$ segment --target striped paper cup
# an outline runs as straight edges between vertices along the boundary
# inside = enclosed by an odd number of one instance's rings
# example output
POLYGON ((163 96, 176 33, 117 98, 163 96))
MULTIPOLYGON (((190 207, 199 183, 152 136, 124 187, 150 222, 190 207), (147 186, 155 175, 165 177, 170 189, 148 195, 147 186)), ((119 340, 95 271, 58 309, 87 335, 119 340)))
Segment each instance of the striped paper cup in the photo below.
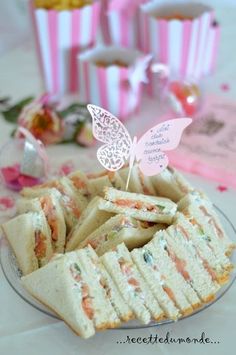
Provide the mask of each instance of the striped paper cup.
POLYGON ((91 47, 95 43, 100 14, 100 2, 96 1, 91 5, 85 6, 79 9, 64 11, 48 10, 34 7, 32 0, 30 0, 30 6, 33 23, 37 53, 39 60, 41 72, 44 80, 45 91, 57 96, 78 91, 77 58, 77 54, 84 49, 91 47))
POLYGON ((187 4, 182 1, 171 2, 167 0, 148 3, 141 6, 142 13, 140 18, 141 38, 141 50, 146 53, 153 53, 155 60, 168 65, 172 76, 178 76, 179 78, 196 81, 211 71, 214 65, 217 49, 218 33, 218 29, 212 27, 214 16, 213 10, 205 5, 195 4, 187 4), (206 66, 206 57, 209 64, 206 66))
POLYGON ((102 16, 103 16, 102 24, 101 24, 104 42, 110 45, 116 45, 136 49, 140 47, 139 28, 140 6, 145 0, 132 0, 132 4, 129 10, 127 10, 127 6, 129 6, 129 2, 125 3, 124 10, 122 10, 122 4, 120 4, 120 8, 115 10, 110 8, 111 4, 115 0, 102 0, 104 8, 102 16))
POLYGON ((206 49, 204 53, 203 68, 203 74, 206 75, 211 74, 214 70, 216 66, 217 55, 218 51, 220 35, 220 27, 216 20, 214 21, 211 26, 210 30, 208 34, 207 43, 206 49))
POLYGON ((100 46, 82 53, 78 57, 78 70, 79 90, 80 100, 86 102, 100 106, 109 111, 120 119, 123 120, 136 111, 139 107, 141 96, 141 83, 145 75, 146 67, 142 61, 146 57, 139 52, 130 49, 113 46, 100 46))

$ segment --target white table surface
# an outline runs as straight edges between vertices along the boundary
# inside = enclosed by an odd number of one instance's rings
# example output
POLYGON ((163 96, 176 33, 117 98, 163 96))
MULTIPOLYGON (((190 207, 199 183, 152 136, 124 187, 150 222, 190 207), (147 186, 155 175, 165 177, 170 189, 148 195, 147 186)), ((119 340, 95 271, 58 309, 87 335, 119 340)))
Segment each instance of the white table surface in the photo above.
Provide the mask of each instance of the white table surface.
MULTIPOLYGON (((45 354, 56 355, 89 354, 93 355, 114 354, 172 354, 176 355, 197 354, 232 355, 236 353, 235 347, 236 327, 236 284, 215 304, 203 312, 198 314, 193 317, 177 323, 148 329, 132 330, 116 330, 99 333, 92 338, 85 341, 74 335, 64 323, 49 317, 30 306, 17 295, 8 284, 0 269, 0 355, 38 355, 45 354), (128 334, 131 337, 147 337, 151 334, 165 336, 168 331, 172 337, 199 337, 203 332, 218 344, 185 344, 179 345, 153 344, 116 344, 125 340, 128 334)), ((29 40, 18 44, 15 48, 6 50, 0 56, 0 96, 9 95, 16 100, 31 94, 37 95, 42 91, 32 44, 29 40)), ((203 85, 205 92, 213 92, 233 98, 236 93, 236 63, 235 59, 236 47, 236 28, 235 24, 236 8, 232 5, 224 3, 224 7, 217 7, 217 16, 222 26, 222 36, 217 73, 209 79, 204 81, 203 85), (220 91, 220 86, 223 82, 229 84, 231 89, 228 93, 220 91)), ((186 174, 197 187, 205 190, 216 204, 221 207, 236 226, 236 191, 232 189, 221 193, 216 188, 218 184, 190 174, 186 174)), ((68 160, 73 160, 76 166, 86 169, 89 168, 87 156, 93 157, 95 152, 83 150, 73 146, 50 147, 50 152, 58 163, 68 160)), ((142 108, 135 122, 142 128, 147 117, 153 118, 157 108, 155 102, 145 98, 142 108)), ((0 141, 1 145, 8 139, 12 126, 0 120, 0 141)), ((0 189, 0 196, 8 194, 0 189)), ((132 121, 128 124, 132 127, 132 121)))

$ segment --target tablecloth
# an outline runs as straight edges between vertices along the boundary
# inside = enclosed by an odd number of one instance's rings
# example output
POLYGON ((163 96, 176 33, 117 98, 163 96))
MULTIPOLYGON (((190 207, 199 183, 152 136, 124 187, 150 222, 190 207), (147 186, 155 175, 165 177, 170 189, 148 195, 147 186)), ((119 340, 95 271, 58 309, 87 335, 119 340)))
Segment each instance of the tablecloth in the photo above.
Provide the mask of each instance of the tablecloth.
MULTIPOLYGON (((35 309, 20 298, 8 284, 0 269, 0 354, 7 355, 39 355, 43 354, 58 355, 80 355, 89 354, 94 355, 115 354, 172 354, 176 355, 197 354, 231 355, 235 354, 236 320, 236 284, 216 303, 204 311, 188 319, 168 325, 146 329, 132 330, 114 330, 98 333, 92 338, 86 341, 78 337, 62 322, 49 317, 35 309), (157 335, 165 338, 168 332, 172 338, 199 338, 203 332, 211 339, 212 343, 206 344, 188 344, 142 343, 144 338, 157 335)), ((32 42, 28 39, 17 43, 13 49, 5 49, 0 58, 0 96, 11 96, 15 101, 28 95, 38 95, 42 89, 32 42)), ((212 77, 202 82, 202 89, 205 93, 212 92, 234 98, 236 93, 236 66, 235 62, 236 44, 235 40, 236 32, 235 20, 236 16, 236 8, 233 2, 220 2, 215 2, 217 17, 222 27, 222 36, 217 71, 212 77)), ((220 206, 233 223, 236 224, 236 191, 230 188, 219 188, 217 183, 189 174, 185 174, 196 187, 204 189, 216 205, 220 206)), ((95 161, 95 149, 87 150, 71 145, 50 147, 50 156, 54 156, 54 164, 58 166, 63 163, 73 164, 77 167, 88 170, 90 166, 87 161, 95 161)), ((142 107, 135 120, 131 119, 128 125, 132 133, 137 125, 141 131, 149 119, 153 119, 158 111, 157 102, 144 97, 142 107)), ((1 145, 8 140, 12 126, 1 120, 0 125, 0 141, 1 145)), ((5 190, 0 190, 0 198, 8 194, 5 190)))

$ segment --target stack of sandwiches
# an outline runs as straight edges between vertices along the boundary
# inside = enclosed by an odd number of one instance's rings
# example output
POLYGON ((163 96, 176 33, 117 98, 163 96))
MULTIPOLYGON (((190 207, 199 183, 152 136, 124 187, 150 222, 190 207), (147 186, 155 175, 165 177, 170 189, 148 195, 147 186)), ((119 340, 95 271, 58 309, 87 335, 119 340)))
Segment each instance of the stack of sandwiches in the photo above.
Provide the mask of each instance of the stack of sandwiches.
POLYGON ((85 338, 92 336, 96 330, 118 327, 122 323, 134 318, 147 325, 151 320, 176 319, 190 314, 205 303, 213 300, 220 287, 228 281, 233 267, 230 257, 235 245, 226 234, 210 201, 204 194, 193 189, 187 181, 174 169, 168 168, 156 177, 144 177, 137 166, 133 166, 128 191, 124 191, 128 172, 127 166, 115 173, 107 172, 86 175, 79 171, 36 187, 23 189, 17 205, 18 215, 1 226, 16 256, 23 275, 22 283, 32 295, 59 315, 76 333, 85 338))

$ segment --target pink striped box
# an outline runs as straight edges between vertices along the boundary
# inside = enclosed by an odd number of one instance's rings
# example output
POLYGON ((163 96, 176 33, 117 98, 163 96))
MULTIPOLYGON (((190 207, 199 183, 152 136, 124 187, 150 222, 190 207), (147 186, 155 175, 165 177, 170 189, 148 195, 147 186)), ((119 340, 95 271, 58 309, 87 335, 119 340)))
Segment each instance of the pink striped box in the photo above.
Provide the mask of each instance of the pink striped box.
POLYGON ((48 92, 56 96, 60 96, 66 93, 78 92, 77 57, 78 53, 84 49, 93 46, 96 40, 97 30, 99 25, 100 11, 100 1, 96 1, 91 5, 85 6, 79 9, 65 11, 47 10, 38 8, 34 8, 33 1, 30 1, 30 7, 33 23, 37 53, 39 60, 40 67, 44 82, 44 89, 48 92))
POLYGON ((121 46, 135 49, 140 47, 139 28, 140 6, 145 0, 102 0, 104 5, 103 24, 102 22, 103 37, 106 44, 113 45, 117 45, 121 46), (113 4, 117 2, 119 4, 115 5, 115 9, 113 9, 113 4))
MULTIPOLYGON (((175 2, 166 0, 155 2, 150 2, 141 6, 140 28, 142 28, 141 35, 141 50, 146 53, 150 52, 154 54, 154 59, 169 66, 171 75, 186 80, 198 80, 203 76, 209 74, 212 70, 214 66, 217 50, 219 35, 219 26, 213 26, 214 14, 212 9, 207 6, 193 3, 189 4, 180 0, 175 2), (184 19, 171 19, 172 15, 174 17, 182 16, 184 19)), ((154 92, 153 85, 155 85, 155 75, 150 75, 150 83, 149 92, 154 92)))
POLYGON ((86 102, 100 106, 109 111, 121 120, 125 119, 139 108, 142 86, 141 84, 145 79, 146 68, 149 60, 149 56, 145 56, 139 52, 130 49, 113 46, 99 46, 78 55, 79 93, 80 100, 86 102))

